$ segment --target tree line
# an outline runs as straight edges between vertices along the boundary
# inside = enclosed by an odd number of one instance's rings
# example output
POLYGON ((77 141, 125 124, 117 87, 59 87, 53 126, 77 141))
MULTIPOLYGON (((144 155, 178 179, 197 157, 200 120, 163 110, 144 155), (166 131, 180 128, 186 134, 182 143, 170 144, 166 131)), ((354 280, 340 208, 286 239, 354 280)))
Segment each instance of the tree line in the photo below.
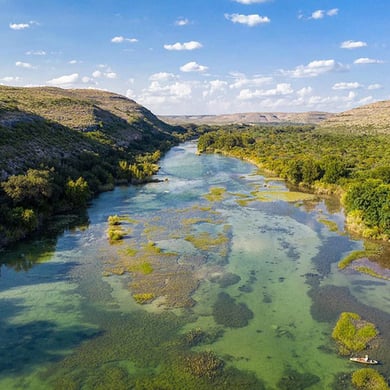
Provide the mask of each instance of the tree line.
POLYGON ((387 135, 348 134, 317 130, 314 126, 230 126, 204 134, 199 139, 198 148, 200 152, 222 152, 239 158, 248 159, 264 169, 269 170, 293 184, 304 186, 318 192, 331 192, 340 194, 350 223, 359 227, 359 232, 364 236, 388 240, 390 236, 390 141, 387 135))

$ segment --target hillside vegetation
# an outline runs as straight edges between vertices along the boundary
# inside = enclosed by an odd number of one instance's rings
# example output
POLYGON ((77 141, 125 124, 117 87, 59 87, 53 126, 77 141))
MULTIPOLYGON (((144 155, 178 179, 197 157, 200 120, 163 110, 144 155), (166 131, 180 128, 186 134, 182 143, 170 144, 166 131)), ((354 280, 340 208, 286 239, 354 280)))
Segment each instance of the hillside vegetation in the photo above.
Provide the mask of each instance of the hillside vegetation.
POLYGON ((131 100, 119 95, 103 91, 91 90, 65 90, 57 88, 17 88, 0 86, 0 246, 19 239, 38 228, 50 215, 83 207, 91 196, 101 191, 113 188, 116 183, 139 182, 156 172, 158 168, 156 164, 161 154, 179 141, 179 133, 183 133, 185 129, 170 126, 160 120, 149 111, 131 100))
POLYGON ((330 117, 326 120, 320 123, 319 128, 326 130, 344 132, 356 134, 390 134, 390 101, 381 101, 356 108, 330 117))

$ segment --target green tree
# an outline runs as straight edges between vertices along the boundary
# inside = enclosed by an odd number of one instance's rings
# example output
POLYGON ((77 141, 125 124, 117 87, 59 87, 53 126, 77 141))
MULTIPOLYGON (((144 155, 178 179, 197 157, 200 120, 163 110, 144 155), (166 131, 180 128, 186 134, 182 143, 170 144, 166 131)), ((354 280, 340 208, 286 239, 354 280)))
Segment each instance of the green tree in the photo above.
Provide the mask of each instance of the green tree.
POLYGON ((65 196, 69 203, 74 207, 84 207, 91 195, 89 189, 88 184, 83 177, 79 177, 76 181, 69 179, 66 184, 65 189, 65 196))

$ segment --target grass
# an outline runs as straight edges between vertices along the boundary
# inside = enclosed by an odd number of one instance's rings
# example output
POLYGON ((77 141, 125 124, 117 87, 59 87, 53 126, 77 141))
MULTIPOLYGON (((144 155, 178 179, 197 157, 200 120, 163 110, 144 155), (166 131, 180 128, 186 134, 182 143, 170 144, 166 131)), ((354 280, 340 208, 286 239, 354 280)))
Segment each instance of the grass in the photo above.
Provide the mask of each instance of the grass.
POLYGON ((210 190, 210 192, 208 194, 204 195, 204 198, 211 202, 221 202, 224 198, 226 193, 226 189, 222 187, 212 187, 210 190))
POLYGON ((349 254, 338 263, 338 268, 340 269, 344 269, 348 266, 354 261, 365 257, 370 258, 377 256, 383 251, 383 247, 379 244, 367 241, 366 243, 365 241, 365 249, 363 250, 354 251, 349 254))

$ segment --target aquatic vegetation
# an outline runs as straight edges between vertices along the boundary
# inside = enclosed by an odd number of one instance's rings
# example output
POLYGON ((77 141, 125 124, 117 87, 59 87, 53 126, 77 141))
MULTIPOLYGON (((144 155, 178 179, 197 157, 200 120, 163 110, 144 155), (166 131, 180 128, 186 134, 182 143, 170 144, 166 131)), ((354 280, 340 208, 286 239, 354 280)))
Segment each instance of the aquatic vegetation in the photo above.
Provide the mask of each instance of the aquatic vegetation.
POLYGON ((228 294, 224 292, 219 293, 216 301, 213 306, 213 316, 216 323, 222 325, 226 327, 235 328, 239 328, 247 326, 249 322, 249 320, 253 318, 253 312, 248 308, 246 304, 242 303, 236 303, 234 299, 228 294))
POLYGON ((385 379, 379 372, 372 368, 365 368, 355 371, 352 375, 352 383, 356 389, 361 390, 389 390, 390 388, 385 379))
POLYGON ((210 190, 210 192, 208 194, 204 195, 204 198, 211 202, 221 202, 224 198, 226 193, 226 189, 222 187, 212 187, 210 190))
POLYGON ((309 388, 319 382, 320 382, 320 378, 314 374, 308 373, 301 373, 295 370, 289 369, 281 379, 278 383, 278 390, 303 390, 309 388))
POLYGON ((138 252, 138 250, 130 247, 126 247, 128 248, 121 249, 119 252, 119 253, 124 255, 127 256, 135 256, 138 252))
POLYGON ((358 266, 353 268, 359 272, 367 274, 376 278, 388 280, 390 280, 390 279, 376 272, 371 268, 366 266, 358 266))
POLYGON ((182 339, 184 345, 188 347, 192 347, 204 344, 210 344, 214 342, 222 336, 224 332, 222 329, 215 329, 208 332, 205 331, 200 328, 195 328, 197 329, 192 329, 185 334, 184 334, 182 339))
POLYGON ((229 239, 225 234, 220 233, 215 237, 208 232, 202 232, 198 234, 187 235, 184 240, 191 242, 197 249, 205 251, 209 251, 215 249, 217 247, 228 243, 229 239))
POLYGON ((210 281, 218 283, 221 288, 225 288, 235 284, 239 282, 241 279, 241 277, 240 276, 233 273, 226 273, 222 275, 217 276, 210 281))
POLYGON ((108 224, 111 226, 115 225, 119 225, 121 220, 120 221, 120 217, 117 215, 112 215, 108 217, 108 224))
POLYGON ((340 316, 332 333, 332 337, 337 341, 340 354, 347 355, 352 352, 364 350, 370 341, 377 336, 378 332, 374 324, 361 319, 361 318, 357 313, 343 312, 340 316))
POLYGON ((327 226, 330 231, 334 232, 338 232, 339 230, 337 223, 333 221, 331 221, 327 219, 322 218, 317 221, 326 226, 327 226))
POLYGON ((211 379, 220 374, 224 366, 224 361, 217 357, 213 352, 209 351, 203 352, 196 352, 190 353, 184 357, 184 366, 187 371, 191 374, 198 377, 205 377, 211 379))
POLYGON ((137 303, 143 304, 148 303, 150 303, 155 297, 153 293, 140 293, 138 294, 134 294, 133 297, 137 303))
POLYGON ((343 259, 338 263, 338 267, 339 269, 343 269, 347 267, 351 263, 355 260, 366 257, 370 258, 374 258, 381 254, 383 252, 383 248, 380 244, 372 242, 366 241, 364 244, 365 248, 364 250, 354 251, 352 252, 343 259))

